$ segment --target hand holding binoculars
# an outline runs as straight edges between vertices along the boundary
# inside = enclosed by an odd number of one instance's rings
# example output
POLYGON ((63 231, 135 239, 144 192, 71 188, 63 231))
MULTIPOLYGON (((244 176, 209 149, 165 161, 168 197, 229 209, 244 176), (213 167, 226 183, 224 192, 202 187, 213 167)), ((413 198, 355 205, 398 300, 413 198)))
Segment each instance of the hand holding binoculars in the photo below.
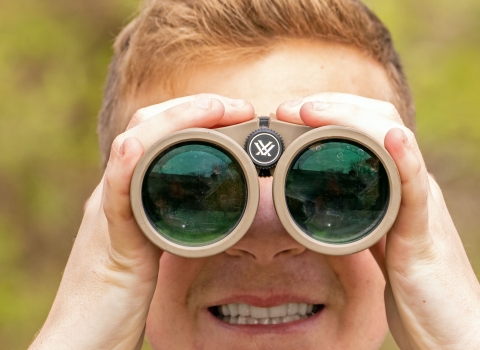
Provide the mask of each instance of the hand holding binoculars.
POLYGON ((297 241, 310 250, 329 255, 343 255, 355 253, 370 247, 389 231, 397 216, 401 199, 401 182, 395 163, 383 146, 367 135, 350 128, 330 126, 313 129, 309 127, 279 121, 272 115, 236 125, 215 129, 193 128, 174 133, 160 140, 147 150, 137 165, 131 184, 131 205, 137 223, 147 237, 160 248, 173 254, 186 257, 206 257, 222 252, 240 240, 252 224, 259 204, 259 176, 273 176, 273 199, 276 212, 286 231, 297 241))

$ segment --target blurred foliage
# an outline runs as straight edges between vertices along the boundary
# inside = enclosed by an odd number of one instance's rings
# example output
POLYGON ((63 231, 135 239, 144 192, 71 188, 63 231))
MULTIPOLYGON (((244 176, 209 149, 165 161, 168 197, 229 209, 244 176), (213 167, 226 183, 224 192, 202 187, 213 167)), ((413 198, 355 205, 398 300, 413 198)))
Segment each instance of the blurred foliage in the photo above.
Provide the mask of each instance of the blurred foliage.
POLYGON ((83 205, 100 176, 99 160, 96 137, 96 115, 99 108, 107 66, 111 56, 111 46, 114 36, 127 20, 137 5, 137 1, 106 0, 100 1, 86 0, 78 2, 55 0, 20 0, 11 2, 2 1, 0 5, 0 114, 1 118, 0 145, 0 349, 21 349, 26 347, 41 326, 52 302, 72 243, 81 220, 83 205))
MULTIPOLYGON (((25 349, 42 324, 52 303, 72 243, 81 220, 83 204, 101 176, 95 129, 104 81, 114 36, 128 20, 138 5, 134 0, 73 1, 51 0, 0 0, 0 263, 0 349, 25 349)), ((480 239, 476 232, 480 226, 478 211, 480 198, 480 67, 480 2, 465 0, 450 1, 444 0, 364 0, 390 28, 405 65, 417 103, 419 140, 429 167, 443 188, 446 199, 476 271, 480 271, 480 262, 476 258, 480 251, 480 239)), ((389 338, 382 349, 396 349, 393 340, 389 338)))

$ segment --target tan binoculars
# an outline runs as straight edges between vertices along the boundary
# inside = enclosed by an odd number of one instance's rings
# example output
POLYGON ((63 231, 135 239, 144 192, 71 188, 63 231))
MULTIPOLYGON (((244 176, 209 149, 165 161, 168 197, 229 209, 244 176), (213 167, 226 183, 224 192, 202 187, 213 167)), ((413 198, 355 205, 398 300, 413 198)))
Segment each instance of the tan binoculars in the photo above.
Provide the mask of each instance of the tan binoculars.
POLYGON ((273 201, 278 216, 285 229, 296 241, 315 252, 331 255, 344 255, 358 252, 370 247, 389 231, 397 216, 401 199, 401 183, 395 163, 384 147, 367 135, 354 129, 337 126, 314 128, 279 121, 272 115, 236 125, 215 129, 193 128, 174 133, 161 139, 148 149, 137 165, 131 184, 131 204, 137 223, 147 237, 160 248, 173 254, 191 258, 211 256, 226 250, 239 241, 247 232, 255 217, 259 202, 259 176, 273 176, 273 201))

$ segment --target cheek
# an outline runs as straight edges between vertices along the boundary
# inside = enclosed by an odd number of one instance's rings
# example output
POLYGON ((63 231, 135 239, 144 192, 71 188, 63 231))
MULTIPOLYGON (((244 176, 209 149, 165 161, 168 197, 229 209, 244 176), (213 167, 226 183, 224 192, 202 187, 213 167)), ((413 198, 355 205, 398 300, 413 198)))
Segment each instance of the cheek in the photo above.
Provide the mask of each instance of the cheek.
POLYGON ((340 283, 345 294, 342 301, 343 305, 334 305, 339 308, 339 317, 340 329, 346 330, 351 329, 357 329, 359 334, 364 334, 365 339, 378 339, 380 333, 385 334, 388 328, 385 311, 384 298, 385 281, 382 273, 375 260, 368 249, 367 250, 356 254, 342 257, 328 257, 331 268, 337 276, 340 283))
POLYGON ((182 344, 188 344, 190 340, 187 335, 191 335, 195 329, 195 319, 197 315, 189 309, 187 304, 188 292, 205 264, 205 259, 191 259, 183 258, 166 253, 163 253, 160 262, 159 272, 156 289, 151 304, 147 321, 147 337, 154 347, 161 338, 162 340, 162 347, 167 346, 171 349, 181 348, 182 344), (172 343, 165 344, 166 341, 172 343), (164 336, 168 333, 168 337, 164 336))
POLYGON ((185 300, 186 294, 191 286, 195 281, 200 272, 203 268, 207 259, 200 259, 184 258, 170 254, 165 252, 161 257, 157 285, 157 291, 162 290, 162 299, 166 299, 163 296, 167 294, 175 299, 180 299, 185 300))
POLYGON ((346 291, 360 296, 368 291, 380 289, 383 292, 385 281, 382 273, 375 260, 369 250, 366 250, 358 253, 342 257, 329 257, 332 268, 340 280, 346 291))

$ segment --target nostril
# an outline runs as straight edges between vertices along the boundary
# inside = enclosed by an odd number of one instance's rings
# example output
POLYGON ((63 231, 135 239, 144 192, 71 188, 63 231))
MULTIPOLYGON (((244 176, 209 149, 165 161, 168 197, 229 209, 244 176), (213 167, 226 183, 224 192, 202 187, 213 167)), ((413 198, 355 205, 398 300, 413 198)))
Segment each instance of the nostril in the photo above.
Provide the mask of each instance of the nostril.
POLYGON ((235 246, 226 250, 225 253, 233 257, 236 257, 251 258, 255 259, 255 255, 246 250, 235 248, 235 246))
POLYGON ((302 254, 306 249, 304 246, 301 246, 297 247, 293 247, 289 249, 286 249, 275 254, 274 258, 282 257, 286 257, 295 256, 302 254))
POLYGON ((294 246, 288 247, 283 246, 278 247, 273 241, 271 244, 258 245, 253 247, 248 244, 238 243, 224 252, 232 257, 241 258, 247 258, 261 264, 267 264, 285 258, 291 258, 300 255, 306 251, 305 247, 299 244, 294 246))

